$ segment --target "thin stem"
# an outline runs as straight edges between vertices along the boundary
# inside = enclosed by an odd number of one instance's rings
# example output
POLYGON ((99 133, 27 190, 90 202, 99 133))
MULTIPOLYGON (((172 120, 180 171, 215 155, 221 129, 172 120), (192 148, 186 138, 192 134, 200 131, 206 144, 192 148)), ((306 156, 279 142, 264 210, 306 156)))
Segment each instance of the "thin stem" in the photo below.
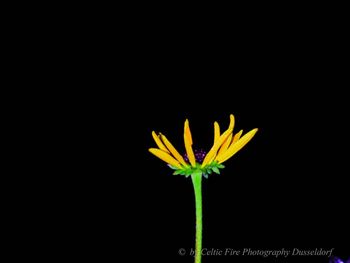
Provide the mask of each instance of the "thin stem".
POLYGON ((200 171, 196 172, 191 175, 194 188, 195 197, 196 215, 196 232, 195 251, 195 263, 201 263, 202 240, 202 182, 201 184, 202 178, 202 173, 203 172, 200 171))

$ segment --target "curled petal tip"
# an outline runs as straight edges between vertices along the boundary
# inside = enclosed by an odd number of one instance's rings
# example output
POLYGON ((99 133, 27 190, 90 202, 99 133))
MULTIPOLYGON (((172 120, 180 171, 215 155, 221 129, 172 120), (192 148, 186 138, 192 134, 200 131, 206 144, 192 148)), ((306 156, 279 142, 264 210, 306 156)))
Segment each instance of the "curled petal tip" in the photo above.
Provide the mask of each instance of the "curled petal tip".
POLYGON ((232 114, 230 114, 230 121, 229 128, 233 129, 234 128, 235 120, 234 115, 232 114))
POLYGON ((220 127, 218 123, 218 122, 215 121, 214 124, 214 144, 219 140, 220 136, 220 127))

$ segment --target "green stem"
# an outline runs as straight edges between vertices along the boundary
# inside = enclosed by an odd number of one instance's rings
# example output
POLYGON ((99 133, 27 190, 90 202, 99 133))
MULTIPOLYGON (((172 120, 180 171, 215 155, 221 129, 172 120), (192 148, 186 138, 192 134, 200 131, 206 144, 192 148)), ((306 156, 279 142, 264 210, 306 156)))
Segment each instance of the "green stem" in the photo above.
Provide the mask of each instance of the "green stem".
POLYGON ((202 173, 203 172, 199 171, 194 173, 191 176, 194 188, 195 197, 196 215, 196 232, 195 251, 195 263, 201 263, 202 240, 202 182, 201 184, 202 178, 202 173))

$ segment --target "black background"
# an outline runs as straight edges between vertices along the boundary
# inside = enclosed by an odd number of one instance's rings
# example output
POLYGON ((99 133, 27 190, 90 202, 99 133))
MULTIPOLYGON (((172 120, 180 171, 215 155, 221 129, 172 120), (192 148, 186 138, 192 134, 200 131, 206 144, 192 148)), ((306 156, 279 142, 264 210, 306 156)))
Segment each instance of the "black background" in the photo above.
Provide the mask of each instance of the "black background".
MULTIPOLYGON (((194 94, 188 95, 186 89, 176 88, 167 92, 180 94, 174 98, 159 97, 151 102, 136 118, 147 118, 134 134, 140 139, 141 151, 135 150, 139 154, 137 164, 129 171, 133 179, 127 179, 137 184, 134 189, 138 194, 139 199, 134 200, 133 207, 140 207, 143 241, 147 248, 148 255, 152 257, 163 257, 171 255, 175 258, 178 248, 191 249, 194 241, 194 202, 191 181, 180 176, 172 176, 171 171, 159 160, 147 152, 147 147, 155 147, 150 135, 152 130, 161 131, 183 152, 182 132, 184 119, 189 117, 195 145, 208 149, 213 139, 213 121, 218 120, 222 127, 227 127, 229 113, 234 113, 236 117, 236 128, 247 131, 258 126, 259 131, 254 139, 240 152, 226 163, 226 167, 220 176, 210 176, 208 180, 203 180, 204 220, 204 233, 203 246, 209 248, 241 248, 250 247, 258 249, 299 248, 337 248, 343 237, 346 224, 345 206, 344 202, 347 198, 347 189, 344 177, 345 156, 340 151, 344 142, 335 142, 338 136, 334 130, 341 130, 343 125, 342 104, 331 110, 327 109, 327 103, 317 99, 317 94, 306 95, 302 92, 291 91, 282 97, 278 93, 268 94, 264 87, 257 93, 232 80, 232 86, 241 86, 242 93, 235 87, 228 89, 215 88, 210 91, 210 85, 194 94)), ((227 262, 233 259, 212 257, 206 261, 227 262)), ((253 263, 253 258, 239 258, 253 263)), ((299 258, 289 258, 295 262, 303 260, 299 258)))
MULTIPOLYGON (((195 147, 208 150, 212 146, 214 121, 218 121, 223 131, 227 126, 231 112, 236 116, 236 131, 260 128, 251 142, 226 163, 221 175, 215 175, 203 180, 203 248, 294 249, 335 248, 334 255, 349 256, 345 248, 348 228, 347 212, 348 188, 346 181, 348 171, 347 160, 348 138, 347 134, 348 100, 344 93, 344 67, 346 42, 342 32, 323 24, 308 27, 291 23, 279 24, 280 19, 261 22, 242 21, 236 26, 222 30, 208 26, 203 30, 183 30, 175 25, 162 27, 159 21, 122 28, 113 36, 100 28, 92 54, 83 42, 71 51, 79 64, 65 63, 64 71, 74 72, 73 84, 83 87, 80 91, 68 91, 58 111, 56 120, 64 125, 56 125, 60 135, 58 142, 67 152, 59 159, 71 168, 58 168, 63 171, 54 184, 60 194, 56 204, 60 209, 58 232, 65 233, 66 240, 62 251, 72 250, 89 258, 94 256, 98 259, 126 256, 132 261, 139 257, 146 261, 162 261, 193 262, 193 257, 178 255, 179 248, 188 250, 194 245, 195 217, 193 189, 190 179, 172 175, 172 171, 161 161, 148 152, 148 148, 155 147, 151 134, 152 130, 164 133, 179 151, 183 152, 183 122, 189 118, 195 147)), ((284 259, 253 257, 217 257, 204 257, 203 262, 299 262, 303 261, 328 262, 325 257, 291 257, 284 259)))
MULTIPOLYGON (((210 176, 208 180, 203 180, 203 222, 203 247, 210 248, 294 249, 335 248, 334 255, 348 256, 347 250, 343 248, 345 235, 348 230, 347 210, 348 188, 346 181, 346 146, 348 142, 346 135, 346 105, 342 96, 328 90, 311 91, 303 84, 306 80, 297 76, 281 77, 271 76, 274 80, 279 79, 279 85, 270 90, 265 80, 258 79, 247 85, 244 77, 234 74, 222 79, 217 71, 209 71, 193 78, 198 82, 196 90, 187 84, 188 78, 172 82, 167 75, 156 91, 150 83, 143 94, 137 92, 120 97, 126 104, 116 109, 113 100, 110 107, 103 106, 92 129, 97 130, 97 151, 92 155, 96 160, 89 160, 88 176, 82 175, 80 179, 90 189, 81 197, 86 203, 88 211, 93 203, 92 214, 95 233, 102 241, 104 253, 121 253, 134 257, 140 256, 150 260, 161 261, 167 258, 190 263, 193 259, 189 256, 178 256, 178 250, 184 247, 187 251, 194 246, 195 217, 194 200, 191 179, 180 176, 174 176, 166 164, 149 153, 147 148, 156 147, 150 134, 152 130, 163 132, 179 151, 183 152, 183 121, 189 118, 195 146, 208 150, 213 142, 213 121, 218 120, 222 129, 227 128, 230 112, 236 115, 236 131, 243 128, 245 132, 257 127, 259 131, 251 142, 236 155, 225 163, 226 167, 220 175, 210 176), (301 87, 287 88, 291 82, 299 83, 301 87), (122 240, 122 250, 118 244, 108 240, 122 240), (90 170, 91 165, 96 169, 90 170)), ((204 262, 229 262, 233 260, 240 262, 273 262, 274 258, 248 257, 207 257, 204 262)), ((286 259, 278 258, 277 262, 300 262, 304 261, 329 262, 325 257, 290 257, 286 259)), ((253 71, 249 75, 253 76, 260 73, 253 71)))

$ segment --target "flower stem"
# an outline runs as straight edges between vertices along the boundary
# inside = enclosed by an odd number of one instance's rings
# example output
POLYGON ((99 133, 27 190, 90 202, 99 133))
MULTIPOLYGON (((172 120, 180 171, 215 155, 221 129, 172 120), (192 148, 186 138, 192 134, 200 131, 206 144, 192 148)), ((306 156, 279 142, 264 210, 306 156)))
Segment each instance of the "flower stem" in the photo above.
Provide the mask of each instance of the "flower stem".
POLYGON ((195 251, 195 263, 201 263, 202 240, 202 182, 201 184, 202 178, 202 173, 203 172, 199 171, 194 173, 191 176, 194 188, 195 197, 196 215, 196 232, 195 251))

